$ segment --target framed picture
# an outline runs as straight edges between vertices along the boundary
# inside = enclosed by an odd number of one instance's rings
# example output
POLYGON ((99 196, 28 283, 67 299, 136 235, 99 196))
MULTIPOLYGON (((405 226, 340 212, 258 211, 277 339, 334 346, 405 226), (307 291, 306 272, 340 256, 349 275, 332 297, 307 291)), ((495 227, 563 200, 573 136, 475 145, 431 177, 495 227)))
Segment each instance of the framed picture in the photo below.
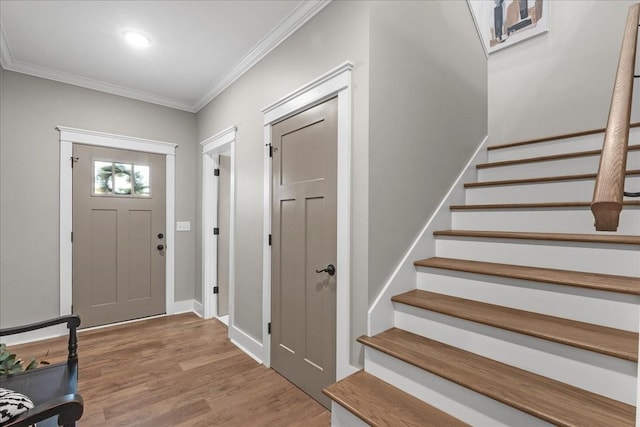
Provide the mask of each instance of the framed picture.
POLYGON ((489 53, 508 47, 521 41, 530 38, 548 31, 549 21, 549 0, 483 0, 482 5, 482 10, 481 28, 485 45, 489 53))

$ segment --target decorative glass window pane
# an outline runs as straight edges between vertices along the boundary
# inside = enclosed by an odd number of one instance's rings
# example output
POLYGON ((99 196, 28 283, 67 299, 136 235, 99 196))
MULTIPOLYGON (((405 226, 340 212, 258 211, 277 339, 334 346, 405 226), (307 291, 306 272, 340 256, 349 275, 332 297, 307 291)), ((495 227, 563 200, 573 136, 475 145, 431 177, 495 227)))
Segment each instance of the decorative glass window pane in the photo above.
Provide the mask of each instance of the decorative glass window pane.
POLYGON ((110 194, 112 190, 112 162, 94 161, 94 194, 110 194))
POLYGON ((130 164, 114 163, 114 178, 113 193, 120 195, 128 195, 132 194, 132 165, 130 164))
POLYGON ((145 165, 134 165, 134 190, 136 195, 141 196, 150 196, 150 170, 149 166, 145 165))

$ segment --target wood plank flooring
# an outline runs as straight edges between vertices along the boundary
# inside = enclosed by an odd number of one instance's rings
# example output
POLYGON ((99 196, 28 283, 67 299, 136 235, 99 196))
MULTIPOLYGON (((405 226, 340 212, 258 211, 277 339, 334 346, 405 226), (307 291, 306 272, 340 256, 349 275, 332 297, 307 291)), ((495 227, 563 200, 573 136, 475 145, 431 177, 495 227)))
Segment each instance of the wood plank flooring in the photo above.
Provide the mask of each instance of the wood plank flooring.
MULTIPOLYGON (((80 377, 79 390, 85 401, 85 411, 79 426, 143 426, 156 427, 169 426, 194 427, 217 426, 329 426, 330 412, 274 371, 258 363, 241 351, 228 340, 226 326, 216 320, 204 320, 191 313, 143 320, 123 325, 88 331, 80 331, 79 338, 80 377)), ((66 337, 11 347, 13 351, 26 360, 30 355, 53 362, 66 360, 66 337)))

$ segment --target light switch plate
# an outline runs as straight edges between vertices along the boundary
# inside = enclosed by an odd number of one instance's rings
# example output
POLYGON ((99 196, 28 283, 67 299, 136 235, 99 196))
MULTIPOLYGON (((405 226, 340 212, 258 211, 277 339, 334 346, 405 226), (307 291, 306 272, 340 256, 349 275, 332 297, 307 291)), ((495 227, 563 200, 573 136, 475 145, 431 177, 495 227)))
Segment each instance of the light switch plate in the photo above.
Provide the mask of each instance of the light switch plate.
POLYGON ((190 222, 188 221, 178 221, 176 224, 176 231, 190 231, 190 222))

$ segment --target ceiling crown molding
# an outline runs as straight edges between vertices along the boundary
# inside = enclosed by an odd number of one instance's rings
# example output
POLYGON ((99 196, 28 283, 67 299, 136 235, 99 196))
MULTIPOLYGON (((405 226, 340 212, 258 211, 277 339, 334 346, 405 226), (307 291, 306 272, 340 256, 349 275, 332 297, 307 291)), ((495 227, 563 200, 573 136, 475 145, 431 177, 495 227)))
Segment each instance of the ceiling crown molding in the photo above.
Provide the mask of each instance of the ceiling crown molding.
POLYGON ((193 106, 195 111, 197 112, 233 83, 276 47, 329 4, 332 0, 307 0, 302 3, 295 9, 277 26, 264 38, 254 46, 250 52, 239 61, 208 89, 205 93, 193 106))
POLYGON ((162 96, 67 73, 62 72, 21 62, 14 59, 4 31, 0 25, 0 63, 5 70, 17 72, 112 94, 168 107, 194 113, 198 111, 244 74, 259 61, 331 2, 331 0, 306 0, 295 9, 248 53, 229 70, 220 79, 210 86, 202 97, 194 103, 162 96))

